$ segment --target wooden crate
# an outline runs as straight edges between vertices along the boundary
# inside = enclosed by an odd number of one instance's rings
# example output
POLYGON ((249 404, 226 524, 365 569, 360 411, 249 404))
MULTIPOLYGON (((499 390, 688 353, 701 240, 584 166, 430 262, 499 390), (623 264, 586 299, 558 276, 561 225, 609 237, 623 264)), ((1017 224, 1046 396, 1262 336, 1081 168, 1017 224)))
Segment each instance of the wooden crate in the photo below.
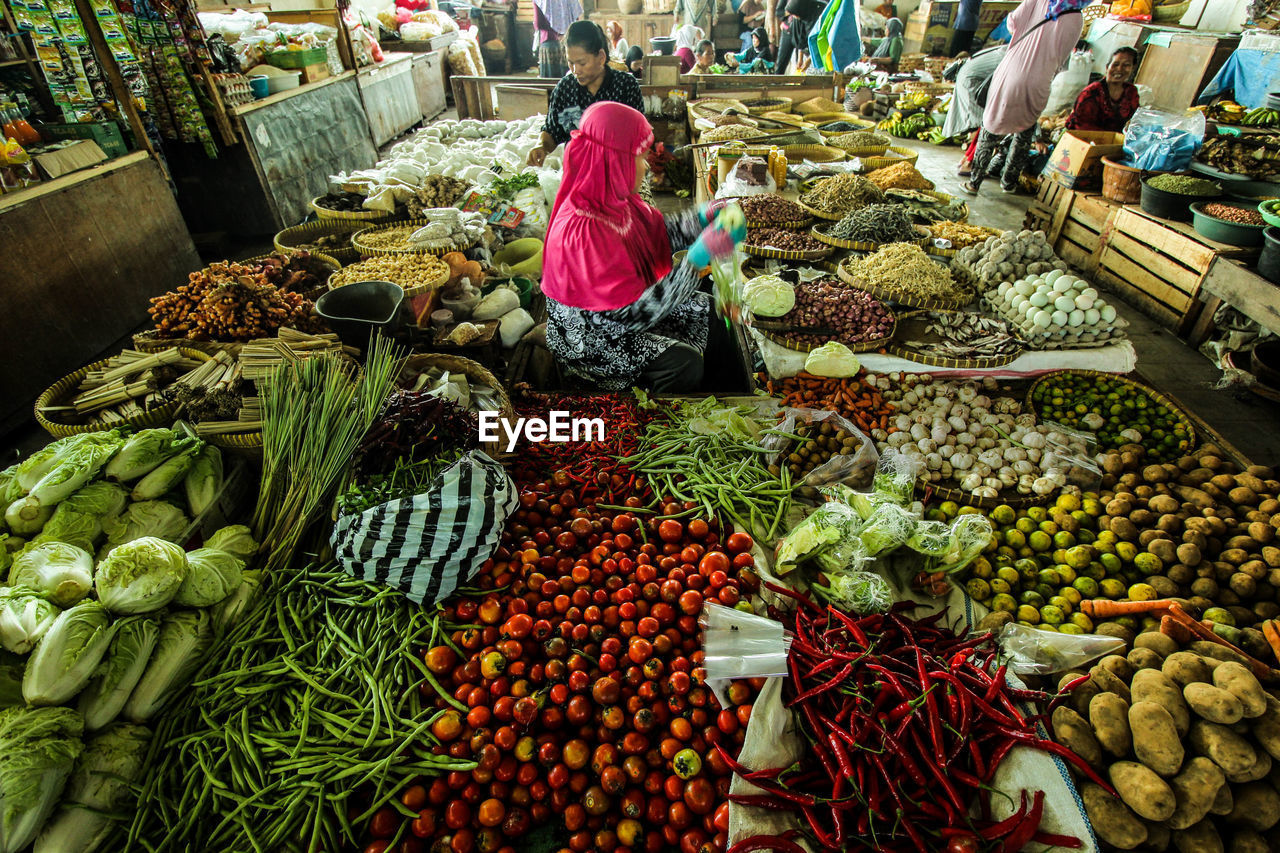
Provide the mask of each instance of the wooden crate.
POLYGON ((1050 177, 1045 177, 1041 181, 1036 197, 1024 216, 1024 228, 1030 230, 1043 230, 1048 235, 1051 229, 1053 220, 1058 207, 1065 199, 1066 194, 1074 192, 1050 177))
POLYGON ((1098 260, 1104 248, 1114 216, 1121 206, 1098 195, 1063 189, 1059 196, 1059 203, 1046 234, 1059 257, 1083 272, 1094 274, 1098 268, 1098 260))
POLYGON ((1097 276, 1099 281, 1169 328, 1184 334, 1193 326, 1202 306, 1199 297, 1200 287, 1216 258, 1248 256, 1248 250, 1210 241, 1196 233, 1190 225, 1150 217, 1135 206, 1125 206, 1117 211, 1109 236, 1098 260, 1097 276))

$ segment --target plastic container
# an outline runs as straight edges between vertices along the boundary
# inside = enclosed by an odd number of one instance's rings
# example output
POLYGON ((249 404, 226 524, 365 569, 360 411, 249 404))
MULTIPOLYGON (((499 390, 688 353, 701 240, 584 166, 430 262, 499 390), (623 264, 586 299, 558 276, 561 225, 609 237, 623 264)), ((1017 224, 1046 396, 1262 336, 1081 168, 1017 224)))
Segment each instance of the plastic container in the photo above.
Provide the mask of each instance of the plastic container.
MULTIPOLYGON (((1194 229, 1203 236, 1216 241, 1238 246, 1262 246, 1265 225, 1246 225, 1218 219, 1202 212, 1203 205, 1210 202, 1198 202, 1191 205, 1194 229)), ((1244 210, 1256 210, 1255 206, 1246 204, 1234 204, 1226 203, 1244 210)))
POLYGON ((1270 225, 1280 227, 1280 199, 1275 199, 1264 201, 1259 204, 1257 209, 1265 221, 1270 225))
POLYGON ((1223 197, 1220 191, 1217 195, 1189 195, 1169 192, 1149 185, 1150 177, 1141 180, 1141 194, 1140 205, 1142 210, 1150 214, 1161 218, 1179 221, 1189 221, 1191 217, 1190 207, 1193 202, 1210 201, 1223 197))
POLYGON ((255 98, 261 99, 267 97, 270 93, 270 78, 265 75, 258 75, 249 78, 250 88, 255 98))
POLYGON ((1137 204, 1141 198, 1141 181, 1142 171, 1134 167, 1127 166, 1105 156, 1100 159, 1103 164, 1103 178, 1102 195, 1108 199, 1123 204, 1137 204))
POLYGON ((1258 273, 1275 284, 1280 284, 1280 228, 1272 225, 1263 230, 1264 242, 1264 248, 1258 262, 1258 273))
POLYGON ((543 241, 536 238, 523 238, 508 243, 493 256, 493 265, 500 270, 505 263, 511 275, 530 275, 539 276, 542 270, 543 252, 543 241))
POLYGON ((367 346, 371 332, 377 328, 388 335, 397 331, 403 322, 404 291, 399 285, 385 281, 367 281, 352 283, 324 293, 316 302, 316 310, 344 343, 362 350, 367 346))
POLYGON ((301 72, 285 72, 278 75, 275 75, 268 78, 269 83, 268 86, 270 94, 275 94, 280 92, 299 88, 301 84, 301 72))

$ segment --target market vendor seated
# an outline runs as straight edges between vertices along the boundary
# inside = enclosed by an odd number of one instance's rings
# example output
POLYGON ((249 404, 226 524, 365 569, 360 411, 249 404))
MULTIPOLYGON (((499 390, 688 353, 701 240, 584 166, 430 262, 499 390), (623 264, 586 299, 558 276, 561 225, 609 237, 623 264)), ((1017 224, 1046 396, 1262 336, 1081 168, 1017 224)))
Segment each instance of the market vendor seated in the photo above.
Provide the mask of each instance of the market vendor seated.
POLYGON ((1130 82, 1136 68, 1137 52, 1131 47, 1121 47, 1113 53, 1106 70, 1105 79, 1088 84, 1078 96, 1073 110, 1066 120, 1065 127, 1069 130, 1122 132, 1127 123, 1139 106, 1138 88, 1130 82))
POLYGON ((608 67, 608 42, 599 24, 583 20, 574 22, 568 27, 564 42, 571 73, 561 78, 552 91, 542 132, 540 145, 530 150, 527 161, 530 166, 540 167, 548 154, 569 141, 571 132, 577 129, 586 109, 599 102, 617 102, 642 112, 643 102, 639 84, 634 75, 608 67))
POLYGON ((700 386, 709 337, 725 328, 711 310, 710 297, 698 291, 699 271, 715 260, 729 257, 745 235, 745 221, 739 207, 716 202, 708 208, 664 216, 638 196, 654 134, 641 112, 613 102, 591 105, 566 150, 563 177, 546 235, 542 289, 547 298, 547 347, 565 373, 601 390, 622 390, 638 385, 662 392, 690 391, 700 386), (672 253, 688 248, 687 258, 673 268, 672 253))
POLYGON ((731 68, 737 69, 738 73, 763 73, 773 70, 775 54, 771 45, 767 31, 764 27, 758 27, 751 33, 752 43, 750 47, 740 53, 729 52, 725 53, 725 63, 731 68))
POLYGON ((695 51, 695 64, 688 73, 693 74, 708 74, 713 73, 711 69, 715 62, 715 48, 713 43, 708 39, 703 39, 697 45, 695 51))

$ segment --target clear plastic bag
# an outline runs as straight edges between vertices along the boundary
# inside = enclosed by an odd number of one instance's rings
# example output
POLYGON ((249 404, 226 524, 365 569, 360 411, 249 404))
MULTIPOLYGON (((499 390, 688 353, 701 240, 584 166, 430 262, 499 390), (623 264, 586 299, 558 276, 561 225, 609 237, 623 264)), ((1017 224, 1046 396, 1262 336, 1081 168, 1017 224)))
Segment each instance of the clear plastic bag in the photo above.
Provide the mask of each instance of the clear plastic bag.
POLYGON ((716 198, 720 199, 772 193, 777 192, 777 186, 766 159, 752 156, 744 156, 738 159, 731 171, 717 191, 716 198), (762 173, 763 181, 757 176, 762 173))
POLYGON ((1044 422, 1052 431, 1046 437, 1046 443, 1041 455, 1040 468, 1059 486, 1074 486, 1087 490, 1097 489, 1101 484, 1102 470, 1095 461, 1098 445, 1094 434, 1081 432, 1054 422, 1044 422))
POLYGON ((923 463, 905 455, 892 448, 880 456, 874 480, 874 487, 876 492, 892 497, 903 505, 910 504, 917 481, 923 468, 923 463))
POLYGON ((997 639, 1002 651, 1010 657, 1010 670, 1020 675, 1049 675, 1082 667, 1094 660, 1109 654, 1120 652, 1125 646, 1123 639, 1097 634, 1071 635, 1010 623, 1004 626, 997 639))
POLYGON ((1182 113, 1139 107, 1126 126, 1124 148, 1126 164, 1145 171, 1181 171, 1188 168, 1205 135, 1206 121, 1204 112, 1190 110, 1182 113))
POLYGON ((713 603, 706 603, 699 617, 699 624, 704 633, 704 663, 707 683, 723 707, 730 707, 723 686, 734 679, 783 676, 787 675, 787 659, 792 639, 781 623, 743 611, 713 603))
POLYGON ((818 487, 841 483, 856 488, 864 488, 870 485, 879 457, 873 441, 847 419, 837 413, 821 410, 789 408, 783 410, 783 419, 776 429, 768 431, 761 446, 772 451, 768 461, 771 466, 785 464, 785 454, 796 446, 796 442, 787 436, 796 434, 801 425, 808 425, 810 434, 815 426, 828 423, 858 439, 860 443, 856 451, 850 454, 835 456, 806 474, 796 485, 818 487))
POLYGON ((866 548, 857 534, 865 521, 854 509, 839 501, 833 500, 819 506, 777 542, 774 563, 777 574, 782 575, 794 570, 802 561, 813 559, 827 571, 857 571, 869 559, 866 548))

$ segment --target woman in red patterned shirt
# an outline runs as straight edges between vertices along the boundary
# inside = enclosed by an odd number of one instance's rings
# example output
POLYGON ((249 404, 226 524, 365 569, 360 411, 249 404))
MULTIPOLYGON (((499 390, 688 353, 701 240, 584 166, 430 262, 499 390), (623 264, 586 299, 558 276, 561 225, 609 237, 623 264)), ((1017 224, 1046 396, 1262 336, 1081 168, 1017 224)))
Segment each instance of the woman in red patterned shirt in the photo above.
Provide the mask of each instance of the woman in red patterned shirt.
POLYGON ((1130 81, 1137 63, 1137 53, 1132 47, 1122 47, 1114 52, 1107 67, 1105 79, 1087 85, 1079 96, 1065 125, 1068 130, 1121 132, 1139 105, 1138 89, 1130 81))

